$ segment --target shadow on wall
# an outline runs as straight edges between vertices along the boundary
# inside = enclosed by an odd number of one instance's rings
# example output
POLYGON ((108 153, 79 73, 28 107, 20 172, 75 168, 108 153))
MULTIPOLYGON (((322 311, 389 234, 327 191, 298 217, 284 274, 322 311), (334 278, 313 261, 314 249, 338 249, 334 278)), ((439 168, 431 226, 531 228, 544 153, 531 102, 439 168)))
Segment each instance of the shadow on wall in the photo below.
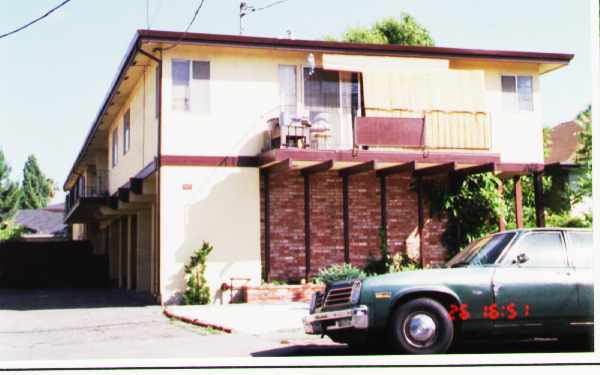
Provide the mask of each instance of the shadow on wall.
POLYGON ((182 208, 184 217, 183 242, 174 249, 172 264, 178 269, 172 274, 167 276, 167 291, 179 291, 168 297, 167 304, 180 303, 185 285, 184 265, 187 265, 193 252, 201 247, 205 240, 215 247, 208 258, 205 276, 209 283, 211 292, 211 302, 223 302, 224 294, 219 288, 222 282, 229 282, 229 277, 252 277, 253 270, 260 278, 260 254, 258 170, 254 168, 240 171, 229 168, 212 169, 208 174, 204 168, 193 168, 189 173, 204 172, 206 178, 194 179, 195 191, 182 193, 194 195, 182 208), (256 186, 249 186, 251 173, 255 173, 256 186), (254 189, 256 193, 256 197, 248 197, 254 189))

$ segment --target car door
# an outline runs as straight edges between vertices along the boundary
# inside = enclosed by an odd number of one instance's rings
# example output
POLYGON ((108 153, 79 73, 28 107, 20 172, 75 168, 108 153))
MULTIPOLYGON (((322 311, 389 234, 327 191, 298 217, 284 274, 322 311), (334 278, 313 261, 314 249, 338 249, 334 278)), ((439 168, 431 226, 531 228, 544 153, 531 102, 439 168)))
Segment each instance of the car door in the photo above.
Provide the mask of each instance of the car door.
POLYGON ((574 230, 566 232, 567 236, 567 245, 569 262, 573 267, 576 286, 578 297, 578 303, 579 307, 575 315, 575 320, 570 324, 576 326, 593 326, 593 285, 592 262, 593 240, 593 233, 589 231, 574 230))
POLYGON ((494 330, 498 332, 515 329, 524 334, 539 332, 549 333, 556 332, 568 325, 568 319, 575 315, 578 308, 577 292, 572 269, 568 265, 564 238, 561 231, 553 231, 545 230, 528 232, 521 234, 514 244, 503 257, 493 276, 492 283, 492 288, 495 304, 500 316, 494 320, 494 330))

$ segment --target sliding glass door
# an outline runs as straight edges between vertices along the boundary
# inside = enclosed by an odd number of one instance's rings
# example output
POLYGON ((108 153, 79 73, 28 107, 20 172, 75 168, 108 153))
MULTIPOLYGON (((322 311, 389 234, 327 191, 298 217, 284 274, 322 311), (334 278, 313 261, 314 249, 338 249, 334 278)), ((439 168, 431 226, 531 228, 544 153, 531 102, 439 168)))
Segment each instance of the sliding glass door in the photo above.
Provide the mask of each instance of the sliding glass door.
POLYGON ((318 147, 325 148, 348 149, 352 147, 352 129, 353 113, 358 107, 359 100, 357 94, 359 90, 357 75, 349 72, 328 71, 321 69, 314 69, 304 68, 303 72, 304 90, 304 108, 308 113, 312 126, 313 133, 318 135, 323 143, 318 147))

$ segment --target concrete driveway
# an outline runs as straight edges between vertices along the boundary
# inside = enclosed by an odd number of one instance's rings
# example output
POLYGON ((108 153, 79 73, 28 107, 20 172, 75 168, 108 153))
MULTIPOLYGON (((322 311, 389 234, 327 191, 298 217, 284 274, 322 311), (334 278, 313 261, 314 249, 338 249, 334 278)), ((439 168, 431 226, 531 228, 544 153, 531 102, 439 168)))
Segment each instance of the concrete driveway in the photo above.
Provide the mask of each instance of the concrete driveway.
MULTIPOLYGON (((354 355, 345 345, 337 344, 328 339, 303 334, 299 318, 305 314, 306 305, 300 304, 272 306, 250 305, 235 305, 204 307, 172 307, 174 311, 221 325, 230 324, 235 332, 231 334, 223 333, 168 319, 163 315, 161 307, 136 295, 117 290, 70 289, 62 290, 37 290, 29 291, 0 289, 0 364, 5 361, 41 360, 116 359, 157 359, 223 357, 312 356, 354 355)), ((587 351, 591 349, 586 343, 562 343, 555 340, 529 341, 480 342, 468 343, 453 349, 454 353, 564 352, 587 351)))
POLYGON ((306 335, 299 329, 290 331, 285 329, 264 334, 248 331, 229 334, 209 330, 166 318, 160 306, 133 294, 118 290, 89 289, 13 290, 0 289, 0 361, 22 360, 87 359, 189 358, 234 356, 239 357, 272 355, 283 356, 295 354, 302 348, 311 348, 318 344, 344 351, 346 347, 327 340, 306 335))

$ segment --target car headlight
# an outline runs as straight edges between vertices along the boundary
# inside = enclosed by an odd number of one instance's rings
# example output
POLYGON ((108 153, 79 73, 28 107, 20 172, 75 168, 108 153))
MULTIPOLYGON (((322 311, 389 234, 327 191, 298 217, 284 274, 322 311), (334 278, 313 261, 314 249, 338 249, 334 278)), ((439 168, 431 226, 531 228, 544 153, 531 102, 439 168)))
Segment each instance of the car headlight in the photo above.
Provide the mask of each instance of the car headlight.
POLYGON ((316 292, 312 294, 309 306, 309 313, 312 314, 315 310, 316 306, 317 294, 320 292, 316 292))
POLYGON ((350 300, 351 304, 356 304, 359 302, 360 294, 362 286, 362 281, 360 280, 355 280, 352 285, 351 295, 350 296, 350 300))

